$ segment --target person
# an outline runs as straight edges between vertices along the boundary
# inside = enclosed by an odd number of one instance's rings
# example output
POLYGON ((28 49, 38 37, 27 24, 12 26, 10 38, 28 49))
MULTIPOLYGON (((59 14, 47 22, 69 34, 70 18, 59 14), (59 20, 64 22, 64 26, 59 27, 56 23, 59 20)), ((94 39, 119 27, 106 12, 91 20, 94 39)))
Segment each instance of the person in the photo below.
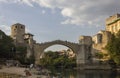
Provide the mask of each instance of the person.
POLYGON ((34 65, 32 64, 30 64, 30 71, 32 69, 34 65))

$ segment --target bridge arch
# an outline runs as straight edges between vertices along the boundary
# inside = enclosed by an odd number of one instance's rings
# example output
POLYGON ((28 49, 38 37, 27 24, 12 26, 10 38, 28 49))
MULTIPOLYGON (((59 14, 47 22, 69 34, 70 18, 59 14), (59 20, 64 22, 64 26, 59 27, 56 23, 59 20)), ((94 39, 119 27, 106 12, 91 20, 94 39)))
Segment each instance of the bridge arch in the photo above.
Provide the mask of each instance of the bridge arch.
POLYGON ((39 45, 41 48, 41 52, 42 52, 49 47, 55 45, 61 45, 65 46, 69 48, 74 52, 76 53, 76 47, 80 46, 79 45, 75 43, 71 43, 67 41, 55 40, 56 41, 42 43, 39 45), (74 45, 75 44, 77 45, 74 45))
POLYGON ((35 57, 36 64, 39 64, 40 56, 44 51, 45 49, 53 45, 57 45, 56 44, 65 46, 69 48, 76 54, 76 57, 77 61, 76 59, 77 64, 80 64, 88 62, 87 61, 88 56, 86 56, 87 54, 85 53, 89 53, 88 47, 90 46, 85 45, 81 45, 79 44, 66 41, 58 40, 53 41, 49 42, 41 43, 34 45, 34 47, 35 55, 34 53, 35 57))

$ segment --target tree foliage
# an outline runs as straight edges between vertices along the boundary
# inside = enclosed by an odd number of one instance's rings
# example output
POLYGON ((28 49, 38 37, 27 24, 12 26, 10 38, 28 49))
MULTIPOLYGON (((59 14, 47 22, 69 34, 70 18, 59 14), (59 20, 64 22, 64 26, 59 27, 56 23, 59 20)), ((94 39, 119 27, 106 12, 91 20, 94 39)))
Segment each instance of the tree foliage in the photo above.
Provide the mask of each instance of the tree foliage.
POLYGON ((106 46, 106 48, 110 55, 112 60, 118 65, 120 65, 120 31, 115 35, 113 34, 111 38, 111 39, 106 46))
POLYGON ((5 59, 13 58, 15 53, 14 48, 16 46, 14 46, 12 38, 8 36, 2 31, 0 29, 0 58, 7 58, 5 59))
POLYGON ((20 61, 20 63, 24 64, 34 62, 34 57, 31 57, 31 59, 27 59, 26 57, 27 51, 27 47, 25 46, 15 46, 13 40, 10 36, 7 36, 4 32, 0 30, 0 58, 10 59, 14 59, 20 61))
POLYGON ((50 52, 45 52, 44 56, 41 60, 40 58, 40 64, 43 66, 48 67, 52 67, 50 66, 55 67, 60 67, 67 68, 71 68, 76 66, 76 61, 75 57, 73 58, 68 58, 68 56, 66 55, 59 55, 59 53, 57 52, 48 51, 50 52))
POLYGON ((25 64, 26 63, 26 59, 27 47, 23 46, 17 46, 16 49, 16 54, 15 59, 20 61, 20 63, 25 64))
POLYGON ((105 55, 101 52, 97 52, 96 54, 95 52, 95 57, 100 58, 98 59, 102 59, 104 56, 105 55))

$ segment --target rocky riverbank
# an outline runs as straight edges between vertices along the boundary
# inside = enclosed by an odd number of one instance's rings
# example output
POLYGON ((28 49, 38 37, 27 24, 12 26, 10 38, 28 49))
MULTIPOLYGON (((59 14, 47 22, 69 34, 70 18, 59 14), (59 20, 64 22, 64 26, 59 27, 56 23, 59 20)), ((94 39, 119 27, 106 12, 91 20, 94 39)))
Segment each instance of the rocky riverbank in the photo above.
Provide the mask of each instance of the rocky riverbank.
MULTIPOLYGON (((18 67, 7 67, 5 66, 1 68, 0 71, 0 78, 26 78, 26 73, 25 72, 26 68, 18 67)), ((27 78, 42 78, 40 77, 45 78, 48 76, 42 75, 38 75, 33 73, 36 71, 31 71, 33 70, 29 71, 31 74, 31 76, 27 76, 27 78)))
POLYGON ((1 73, 0 74, 0 78, 23 78, 25 76, 14 74, 12 74, 3 72, 1 73))

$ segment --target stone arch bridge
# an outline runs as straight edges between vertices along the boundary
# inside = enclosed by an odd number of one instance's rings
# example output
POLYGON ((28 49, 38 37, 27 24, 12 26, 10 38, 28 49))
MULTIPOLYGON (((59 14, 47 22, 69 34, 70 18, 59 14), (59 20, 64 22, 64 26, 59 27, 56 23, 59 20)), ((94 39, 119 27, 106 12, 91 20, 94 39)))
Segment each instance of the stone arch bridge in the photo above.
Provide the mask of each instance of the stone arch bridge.
POLYGON ((74 43, 66 41, 59 40, 55 40, 55 41, 48 42, 35 44, 34 46, 35 58, 35 63, 38 64, 39 64, 40 56, 44 51, 45 49, 53 45, 60 44, 58 45, 63 45, 71 49, 72 49, 72 50, 76 55, 76 61, 77 65, 83 64, 87 64, 91 62, 91 46, 89 45, 74 43))

